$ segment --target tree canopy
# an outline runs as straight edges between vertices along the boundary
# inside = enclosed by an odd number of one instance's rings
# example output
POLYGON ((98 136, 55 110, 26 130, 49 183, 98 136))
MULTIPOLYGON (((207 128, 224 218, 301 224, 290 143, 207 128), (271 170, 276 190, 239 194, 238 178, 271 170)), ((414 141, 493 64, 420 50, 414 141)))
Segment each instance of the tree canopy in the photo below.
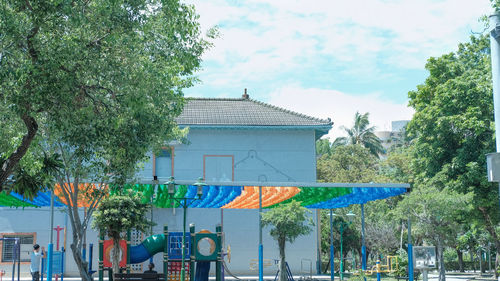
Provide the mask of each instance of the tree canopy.
POLYGON ((414 116, 408 126, 408 131, 413 140, 415 179, 417 185, 437 188, 437 190, 449 190, 463 194, 473 192, 473 211, 468 214, 469 220, 479 222, 488 230, 496 242, 498 264, 500 253, 500 243, 494 227, 499 221, 498 186, 486 180, 486 154, 495 151, 494 135, 492 91, 489 41, 487 36, 472 36, 470 42, 459 45, 458 51, 435 58, 430 58, 426 66, 430 73, 424 84, 418 86, 416 91, 409 92, 410 104, 415 110, 414 116))
POLYGON ((385 152, 381 144, 381 140, 374 134, 375 128, 376 127, 370 126, 369 119, 369 113, 361 114, 357 111, 354 118, 354 123, 352 128, 342 127, 348 136, 346 137, 340 137, 336 139, 334 143, 337 145, 340 144, 354 144, 361 145, 369 149, 370 152, 377 157, 379 154, 385 152))
POLYGON ((318 179, 322 181, 329 182, 377 182, 382 180, 378 172, 378 162, 376 157, 366 148, 360 145, 347 145, 345 146, 337 146, 330 154, 326 154, 320 157, 317 162, 317 169, 318 179))
POLYGON ((91 279, 81 253, 84 235, 93 212, 109 188, 119 188, 134 178, 138 163, 144 160, 149 151, 158 149, 183 134, 178 128, 174 119, 182 110, 184 103, 182 90, 196 82, 195 72, 200 67, 201 55, 211 45, 201 34, 194 7, 175 0, 67 1, 23 1, 7 0, 0 3, 0 105, 3 114, 0 120, 0 135, 9 137, 0 139, 0 190, 2 190, 6 179, 14 174, 13 190, 32 197, 38 188, 44 188, 38 182, 20 181, 21 178, 33 178, 44 171, 45 155, 58 161, 54 177, 58 184, 57 191, 68 205, 67 211, 73 233, 70 246, 83 281, 91 279), (82 216, 79 206, 87 206, 87 212, 82 216), (23 172, 23 177, 18 176, 18 171, 23 172))
MULTIPOLYGON (((106 163, 114 181, 123 182, 128 175, 132 174, 135 163, 143 157, 145 152, 155 146, 163 145, 175 127, 173 117, 179 114, 183 106, 182 89, 191 86, 196 79, 192 75, 199 68, 201 55, 210 44, 201 36, 194 8, 174 0, 158 1, 23 1, 5 0, 0 5, 0 89, 2 116, 0 120, 0 135, 8 137, 0 139, 0 190, 9 176, 13 173, 23 157, 40 158, 40 153, 36 150, 49 138, 56 137, 68 146, 76 146, 74 152, 86 159, 91 152, 106 163), (42 126, 46 131, 42 137, 42 126)), ((24 169, 32 174, 40 170, 40 162, 26 161, 24 169)))

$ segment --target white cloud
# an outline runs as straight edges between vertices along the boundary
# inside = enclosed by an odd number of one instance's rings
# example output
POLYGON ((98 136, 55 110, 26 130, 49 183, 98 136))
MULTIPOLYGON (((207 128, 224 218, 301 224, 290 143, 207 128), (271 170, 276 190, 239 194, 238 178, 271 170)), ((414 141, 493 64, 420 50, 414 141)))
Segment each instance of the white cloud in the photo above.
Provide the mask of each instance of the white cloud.
POLYGON ((352 127, 354 116, 357 111, 361 113, 370 112, 369 120, 371 124, 377 127, 377 130, 391 130, 390 122, 398 120, 411 120, 414 110, 403 104, 396 104, 381 98, 379 94, 375 93, 355 96, 333 90, 329 90, 313 88, 304 89, 298 86, 285 86, 271 93, 269 97, 269 103, 281 107, 314 117, 323 119, 330 118, 334 123, 333 128, 328 135, 332 141, 337 137, 345 135, 340 126, 352 127))
MULTIPOLYGON (((428 0, 411 1, 407 0, 393 1, 374 0, 360 1, 331 0, 317 1, 260 0, 246 1, 198 1, 192 0, 201 16, 200 20, 205 28, 222 23, 221 38, 215 41, 215 46, 204 58, 209 61, 211 60, 228 65, 228 72, 237 70, 250 75, 259 75, 262 69, 268 69, 298 67, 293 61, 306 61, 321 55, 326 55, 337 61, 352 61, 359 65, 369 68, 376 68, 376 58, 384 52, 384 62, 399 68, 422 69, 428 56, 435 56, 454 50, 458 42, 466 40, 471 30, 481 31, 481 27, 477 22, 478 17, 489 12, 489 0, 446 0, 442 1, 428 0)), ((372 76, 377 77, 377 71, 372 76)))
POLYGON ((221 37, 215 40, 214 46, 204 57, 206 67, 201 74, 206 89, 219 89, 212 92, 197 92, 197 95, 212 96, 226 95, 228 88, 237 85, 245 86, 256 85, 271 92, 268 98, 259 96, 264 101, 310 115, 324 118, 331 117, 335 124, 331 134, 338 136, 340 125, 350 126, 355 112, 370 112, 370 121, 382 130, 390 128, 390 120, 411 119, 412 111, 404 105, 391 102, 390 98, 401 100, 401 96, 391 98, 387 92, 408 93, 408 84, 420 85, 425 63, 430 56, 438 56, 455 50, 459 42, 467 41, 471 31, 482 31, 483 27, 477 20, 480 16, 490 13, 490 0, 367 0, 363 1, 325 0, 310 1, 302 0, 187 0, 195 4, 202 25, 205 29, 220 24, 221 37), (334 87, 348 89, 348 85, 336 86, 343 79, 360 82, 353 94, 335 91, 334 87), (389 91, 378 85, 379 92, 374 94, 370 85, 382 81, 406 81, 399 86, 393 82, 389 91), (402 75, 416 72, 415 77, 410 79, 402 75))

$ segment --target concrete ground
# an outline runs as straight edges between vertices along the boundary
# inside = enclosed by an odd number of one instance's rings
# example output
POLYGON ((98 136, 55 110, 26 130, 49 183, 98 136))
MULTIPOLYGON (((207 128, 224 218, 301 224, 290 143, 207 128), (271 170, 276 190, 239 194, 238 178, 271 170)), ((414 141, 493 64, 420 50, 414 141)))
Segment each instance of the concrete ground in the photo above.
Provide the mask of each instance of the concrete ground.
MULTIPOLYGON (((492 274, 486 274, 483 276, 481 276, 477 273, 450 273, 446 275, 446 281, 497 281, 492 274)), ((312 278, 317 281, 329 281, 331 276, 327 275, 313 275, 312 278)), ((244 280, 254 281, 259 279, 258 276, 238 276, 239 280, 244 280)), ((439 275, 436 273, 429 273, 428 277, 428 281, 437 281, 439 275)), ((82 278, 74 277, 64 277, 63 281, 80 281, 82 278)), ((25 274, 21 274, 20 280, 25 281, 31 281, 31 277, 25 274)), ((6 275, 1 278, 0 281, 11 281, 13 277, 6 275)), ((264 280, 269 281, 273 281, 276 276, 264 276, 264 280)), ((232 281, 239 281, 235 277, 226 276, 225 279, 232 281)), ((298 275, 294 276, 294 280, 297 281, 303 279, 298 275)), ((392 278, 382 278, 382 281, 385 279, 393 281, 396 279, 392 278)), ((335 281, 340 281, 339 277, 335 276, 335 281)), ((214 281, 216 277, 210 277, 210 281, 214 281)), ((349 279, 345 276, 344 281, 346 281, 349 279)), ((417 281, 422 281, 421 276, 417 281)), ((108 278, 104 278, 104 280, 108 281, 108 278)), ((13 280, 17 281, 17 277, 13 280)), ((95 277, 94 280, 98 280, 95 277)), ((56 281, 53 278, 52 281, 56 281)), ((46 278, 43 279, 46 281, 46 278)))

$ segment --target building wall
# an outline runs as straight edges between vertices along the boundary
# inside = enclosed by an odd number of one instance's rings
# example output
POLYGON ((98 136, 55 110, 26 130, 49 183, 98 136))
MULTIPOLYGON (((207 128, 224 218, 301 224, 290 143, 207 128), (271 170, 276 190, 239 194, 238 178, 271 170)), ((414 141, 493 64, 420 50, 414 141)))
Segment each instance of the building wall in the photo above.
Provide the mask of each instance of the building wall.
MULTIPOLYGON (((316 180, 315 138, 314 131, 296 130, 219 130, 191 129, 188 136, 188 144, 175 145, 171 151, 166 151, 157 157, 151 156, 149 161, 143 165, 142 171, 137 175, 139 180, 144 183, 152 180, 155 173, 162 183, 172 174, 177 180, 195 180, 199 177, 204 177, 209 181, 289 181, 312 182, 316 180)), ((214 232, 217 224, 222 223, 225 234, 225 244, 232 247, 232 259, 229 268, 233 273, 257 275, 257 270, 250 270, 250 266, 258 256, 258 210, 188 209, 187 224, 194 223, 197 231, 204 228, 214 232)), ((2 208, 0 218, 0 233, 36 232, 36 243, 46 246, 49 241, 49 215, 48 208, 36 208, 16 209, 2 208)), ((317 232, 315 227, 311 234, 297 239, 293 244, 287 244, 287 259, 294 274, 300 274, 302 261, 311 262, 314 270, 316 263, 317 232)), ((170 231, 182 231, 182 209, 153 209, 153 215, 156 226, 153 232, 157 234, 162 232, 163 225, 167 225, 170 231)), ((279 258, 277 243, 269 236, 269 229, 263 229, 264 258, 272 261, 279 258)), ((87 238, 87 244, 94 243, 94 251, 93 268, 97 269, 97 233, 89 228, 87 238)), ((78 272, 69 249, 66 259, 66 271, 68 276, 78 276, 78 272)), ((55 225, 65 225, 65 214, 56 211, 55 225)), ((158 271, 162 271, 161 254, 157 254, 154 258, 158 271)), ((265 268, 265 274, 275 275, 276 266, 265 268)), ((12 269, 12 264, 6 264, 0 266, 8 275, 12 269)), ((22 266, 21 270, 25 276, 29 272, 29 264, 22 266)), ((71 226, 67 234, 67 247, 71 242, 71 226)))
POLYGON ((191 129, 188 136, 188 144, 173 145, 172 153, 174 157, 173 161, 167 157, 151 157, 137 177, 145 181, 153 180, 153 174, 157 175, 160 181, 166 181, 172 174, 172 165, 175 179, 180 180, 195 180, 199 177, 205 177, 207 181, 266 181, 316 181, 315 135, 313 130, 223 130, 191 129), (234 161, 234 170, 230 163, 234 161), (215 170, 214 165, 218 166, 219 170, 215 170))

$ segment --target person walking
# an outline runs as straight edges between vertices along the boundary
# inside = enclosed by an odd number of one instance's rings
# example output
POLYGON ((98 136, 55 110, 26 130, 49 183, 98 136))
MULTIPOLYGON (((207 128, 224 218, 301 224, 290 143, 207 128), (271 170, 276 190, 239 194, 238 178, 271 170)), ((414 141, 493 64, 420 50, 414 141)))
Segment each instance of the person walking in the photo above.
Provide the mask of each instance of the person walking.
POLYGON ((36 245, 33 245, 33 251, 30 256, 31 260, 30 268, 30 272, 32 276, 32 281, 39 281, 40 279, 40 266, 41 258, 45 256, 45 252, 44 247, 40 247, 38 244, 34 244, 36 245))

